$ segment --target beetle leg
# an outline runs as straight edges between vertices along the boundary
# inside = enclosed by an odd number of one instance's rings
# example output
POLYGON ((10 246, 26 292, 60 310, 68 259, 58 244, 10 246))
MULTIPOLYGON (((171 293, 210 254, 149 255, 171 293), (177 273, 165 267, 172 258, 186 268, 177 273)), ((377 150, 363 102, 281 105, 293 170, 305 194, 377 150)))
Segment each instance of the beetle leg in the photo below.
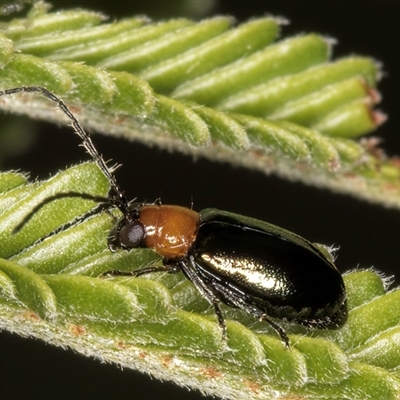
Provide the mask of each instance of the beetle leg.
POLYGON ((221 328, 222 332, 222 340, 225 341, 226 339, 226 323, 223 314, 219 305, 219 301, 218 299, 214 299, 212 303, 214 307, 214 310, 218 320, 219 327, 221 328))
POLYGON ((190 255, 188 260, 181 260, 179 263, 181 269, 187 277, 214 308, 214 310, 218 320, 218 324, 222 331, 222 340, 226 340, 226 326, 225 319, 223 315, 222 311, 219 305, 219 300, 210 287, 207 283, 203 281, 193 268, 190 267, 191 264, 192 266, 195 262, 190 255))
POLYGON ((264 321, 268 323, 278 334, 280 337, 286 348, 289 348, 290 346, 289 338, 288 337, 284 329, 274 322, 269 319, 266 314, 262 314, 259 318, 260 321, 264 321))
POLYGON ((109 271, 106 272, 102 274, 102 277, 125 276, 129 276, 136 277, 147 274, 157 272, 161 272, 176 273, 180 271, 180 269, 179 265, 175 264, 166 264, 168 265, 160 266, 146 267, 134 271, 126 272, 117 270, 109 271))
MULTIPOLYGON (((234 306, 244 310, 251 314, 256 318, 257 318, 261 321, 267 322, 275 331, 280 337, 285 347, 288 348, 290 347, 289 339, 284 329, 280 326, 268 318, 268 315, 256 308, 250 305, 243 301, 243 299, 239 298, 232 293, 228 293, 221 288, 219 288, 220 292, 225 295, 225 302, 229 301, 231 306, 234 306)), ((219 314, 216 312, 217 316, 219 314)))

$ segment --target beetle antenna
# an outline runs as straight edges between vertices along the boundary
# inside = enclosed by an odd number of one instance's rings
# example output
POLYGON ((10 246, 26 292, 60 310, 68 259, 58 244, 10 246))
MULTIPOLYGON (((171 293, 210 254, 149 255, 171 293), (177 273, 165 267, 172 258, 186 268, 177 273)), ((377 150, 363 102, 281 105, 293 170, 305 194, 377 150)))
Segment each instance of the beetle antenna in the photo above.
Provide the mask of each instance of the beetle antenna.
POLYGON ((117 182, 115 177, 112 172, 114 170, 108 168, 104 160, 95 147, 90 136, 83 128, 77 119, 61 99, 44 87, 36 86, 20 86, 22 87, 13 88, 0 91, 0 96, 6 95, 10 95, 21 92, 40 92, 48 99, 56 103, 58 106, 71 121, 75 133, 81 138, 83 146, 103 173, 108 180, 110 184, 113 194, 109 197, 109 201, 119 209, 123 213, 126 218, 130 216, 129 203, 124 192, 117 182))

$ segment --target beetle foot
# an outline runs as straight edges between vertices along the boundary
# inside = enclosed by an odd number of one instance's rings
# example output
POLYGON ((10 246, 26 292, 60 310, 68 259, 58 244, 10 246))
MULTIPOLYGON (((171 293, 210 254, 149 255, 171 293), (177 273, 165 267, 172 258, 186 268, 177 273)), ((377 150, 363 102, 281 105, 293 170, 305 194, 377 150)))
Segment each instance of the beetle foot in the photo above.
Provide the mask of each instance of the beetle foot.
POLYGON ((286 349, 290 348, 290 342, 285 330, 280 326, 274 322, 269 319, 266 314, 262 314, 259 319, 260 321, 264 321, 268 323, 276 332, 280 337, 286 349))

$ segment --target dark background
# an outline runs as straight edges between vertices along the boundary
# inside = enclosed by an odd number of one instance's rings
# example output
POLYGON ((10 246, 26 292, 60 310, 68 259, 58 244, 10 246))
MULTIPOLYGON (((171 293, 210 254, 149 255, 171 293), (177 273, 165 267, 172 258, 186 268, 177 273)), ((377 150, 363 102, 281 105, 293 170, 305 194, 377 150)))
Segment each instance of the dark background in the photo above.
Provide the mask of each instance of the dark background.
MULTIPOLYGON (((124 165, 117 174, 120 183, 130 197, 151 200, 161 196, 163 202, 190 206, 192 199, 196 210, 211 206, 251 216, 274 223, 296 232, 312 241, 339 246, 337 265, 341 271, 362 267, 374 267, 388 274, 400 274, 400 250, 398 234, 400 230, 400 211, 387 209, 346 196, 279 180, 272 176, 190 157, 96 135, 94 140, 101 153, 124 165)), ((194 6, 210 4, 209 14, 190 15, 198 18, 216 14, 230 14, 243 21, 254 16, 269 14, 288 17, 292 24, 283 28, 283 36, 313 31, 339 39, 332 55, 337 57, 354 53, 372 56, 383 62, 385 75, 378 87, 384 98, 380 108, 389 115, 389 121, 375 133, 384 139, 383 147, 389 155, 400 154, 398 99, 394 97, 400 92, 400 38, 398 26, 400 15, 400 1, 310 1, 289 0, 265 1, 216 1, 214 5, 206 0, 193 2, 194 6)), ((138 373, 108 365, 29 339, 22 339, 4 332, 0 336, 0 396, 1 400, 29 398, 79 399, 84 398, 149 400, 168 397, 172 399, 203 399, 200 394, 181 389, 173 384, 160 382, 138 373)), ((31 172, 31 177, 45 178, 68 165, 88 159, 82 149, 77 147, 79 141, 71 131, 28 121, 36 139, 28 152, 5 161, 5 169, 16 168, 31 172)), ((101 11, 114 18, 145 12, 156 19, 185 14, 179 9, 181 1, 103 1, 97 0, 55 1, 55 8, 79 6, 101 11)))

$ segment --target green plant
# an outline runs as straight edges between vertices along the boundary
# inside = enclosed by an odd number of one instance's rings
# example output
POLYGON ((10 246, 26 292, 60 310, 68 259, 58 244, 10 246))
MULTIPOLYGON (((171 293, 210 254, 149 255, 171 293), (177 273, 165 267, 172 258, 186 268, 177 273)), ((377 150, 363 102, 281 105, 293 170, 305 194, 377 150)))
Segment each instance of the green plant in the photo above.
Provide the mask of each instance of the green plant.
MULTIPOLYGON (((334 63, 328 62, 328 42, 317 35, 307 35, 267 47, 258 61, 257 46, 263 47, 277 35, 277 19, 263 18, 231 30, 229 18, 217 18, 197 24, 185 19, 144 26, 143 30, 161 35, 164 46, 149 48, 147 40, 136 46, 144 48, 128 54, 114 46, 117 55, 111 55, 94 44, 93 34, 108 36, 127 26, 135 30, 134 40, 138 40, 137 27, 147 22, 139 18, 94 28, 86 25, 100 23, 102 16, 93 12, 72 11, 59 16, 43 13, 39 6, 29 17, 33 27, 28 37, 21 36, 25 23, 17 23, 3 36, 0 79, 2 86, 39 85, 54 91, 77 109, 79 117, 89 127, 121 135, 130 135, 146 142, 155 142, 285 176, 387 204, 398 205, 398 169, 393 161, 383 159, 351 139, 372 129, 380 118, 364 105, 365 99, 373 100, 371 89, 375 84, 377 69, 375 62, 367 58, 353 57, 334 63), (228 68, 237 55, 227 51, 226 67, 206 64, 219 61, 211 50, 227 45, 227 38, 244 35, 249 34, 253 48, 244 43, 245 58, 237 61, 243 70, 253 69, 247 76, 238 67, 228 68), (289 59, 272 74, 276 79, 268 83, 258 82, 257 66, 275 60, 285 46, 292 46, 289 59), (212 55, 199 66, 200 78, 181 82, 183 74, 176 68, 208 51, 212 55), (278 101, 272 108, 271 97, 267 98, 269 120, 259 116, 266 92, 278 101), (75 40, 89 40, 91 54, 80 54, 75 40), (48 34, 55 26, 70 33, 55 37, 48 34), (304 92, 315 78, 318 94, 304 92), (291 89, 284 95, 275 89, 286 85, 291 89), (165 35, 165 30, 179 28, 178 34, 165 35), (39 20, 45 21, 36 32, 34 22, 39 20), (345 125, 332 126, 331 121, 344 121, 345 125), (204 34, 205 45, 192 41, 202 38, 204 34), (84 60, 89 66, 78 64, 75 60, 84 60), (263 42, 258 29, 266 33, 263 42), (346 138, 334 136, 346 131, 346 138), (133 71, 150 82, 134 76, 133 71), (60 26, 61 16, 67 26, 60 26), (97 66, 114 68, 106 71, 97 66), (208 76, 201 67, 210 69, 208 76), (258 99, 252 107, 250 99, 258 99)), ((188 282, 172 277, 103 281, 94 277, 110 269, 128 269, 159 261, 151 251, 110 254, 104 241, 113 219, 105 214, 89 220, 19 253, 37 239, 94 205, 74 198, 47 204, 18 235, 12 235, 12 229, 33 205, 50 194, 71 190, 107 194, 107 182, 92 164, 86 164, 71 169, 42 184, 28 185, 20 174, 5 174, 2 178, 3 187, 2 242, 1 286, 4 294, 2 310, 8 329, 37 336, 58 344, 67 344, 82 352, 148 371, 164 379, 171 379, 216 394, 229 393, 230 397, 271 398, 274 394, 321 398, 394 398, 398 395, 397 364, 397 291, 386 294, 382 280, 370 270, 346 275, 351 313, 349 322, 341 332, 314 332, 315 338, 305 337, 299 327, 291 327, 293 348, 289 353, 275 337, 266 336, 267 328, 261 325, 252 326, 252 321, 232 310, 224 310, 233 320, 228 324, 229 340, 223 344, 213 316, 208 314, 206 305, 188 282)), ((25 111, 58 120, 59 116, 43 98, 5 97, 2 106, 25 111)), ((236 41, 234 51, 241 51, 236 41)))

